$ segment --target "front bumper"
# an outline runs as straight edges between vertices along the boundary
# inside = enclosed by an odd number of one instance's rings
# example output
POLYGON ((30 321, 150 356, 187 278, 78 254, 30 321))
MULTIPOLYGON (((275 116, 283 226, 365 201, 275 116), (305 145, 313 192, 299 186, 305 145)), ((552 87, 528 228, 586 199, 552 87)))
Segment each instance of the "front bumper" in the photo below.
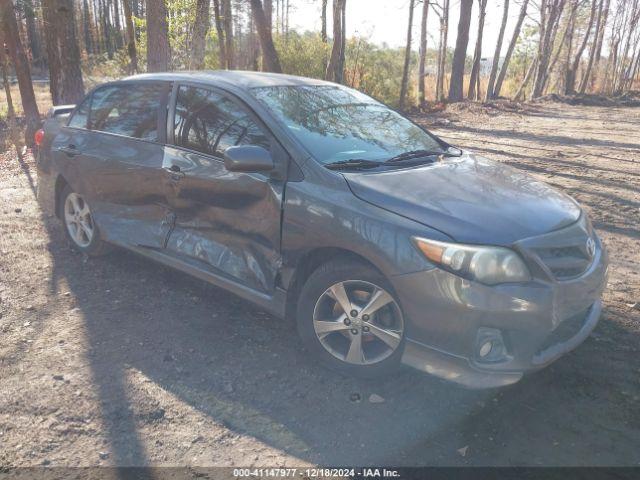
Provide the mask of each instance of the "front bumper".
POLYGON ((519 381, 525 373, 543 368, 582 343, 596 326, 602 310, 601 297, 607 278, 607 254, 598 241, 598 248, 591 265, 580 277, 569 281, 548 281, 536 279, 526 284, 506 284, 492 287, 466 280, 437 268, 427 271, 397 276, 392 278, 406 317, 407 339, 402 359, 403 363, 436 376, 473 388, 487 388, 503 386, 519 381), (484 362, 478 354, 478 330, 487 328, 501 332, 507 353, 498 361, 484 362))

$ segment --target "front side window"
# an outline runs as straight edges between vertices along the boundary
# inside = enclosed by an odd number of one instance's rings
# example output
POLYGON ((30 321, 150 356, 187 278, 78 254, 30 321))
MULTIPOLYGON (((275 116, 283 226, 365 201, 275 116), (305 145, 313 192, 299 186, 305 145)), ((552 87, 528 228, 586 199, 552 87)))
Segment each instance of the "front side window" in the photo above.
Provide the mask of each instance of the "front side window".
POLYGON ((309 86, 292 86, 258 87, 252 89, 252 94, 270 110, 307 149, 317 160, 324 164, 355 159, 382 161, 406 152, 421 150, 444 152, 444 148, 438 140, 399 114, 369 97, 353 89, 331 85, 313 85, 309 86))
POLYGON ((167 90, 165 84, 145 83, 107 86, 94 92, 90 118, 90 129, 153 141, 159 141, 158 118, 163 97, 167 90))
POLYGON ((175 143, 179 146, 221 158, 228 147, 240 145, 255 145, 270 149, 270 140, 263 131, 252 119, 248 111, 236 102, 221 94, 208 89, 188 86, 181 86, 178 92, 176 104, 174 124, 175 143))

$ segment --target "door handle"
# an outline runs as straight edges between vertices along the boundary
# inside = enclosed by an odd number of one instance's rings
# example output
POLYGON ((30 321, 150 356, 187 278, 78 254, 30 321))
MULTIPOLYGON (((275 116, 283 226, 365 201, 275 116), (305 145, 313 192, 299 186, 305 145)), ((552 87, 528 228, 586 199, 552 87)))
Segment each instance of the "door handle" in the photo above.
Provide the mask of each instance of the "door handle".
POLYGON ((179 165, 174 164, 168 167, 164 167, 164 171, 165 169, 169 174, 169 176, 172 181, 177 182, 181 180, 185 175, 181 170, 179 165))
POLYGON ((58 150, 59 151, 66 154, 67 156, 72 157, 80 154, 81 152, 77 150, 76 146, 73 144, 69 144, 68 146, 64 147, 59 147, 58 150))

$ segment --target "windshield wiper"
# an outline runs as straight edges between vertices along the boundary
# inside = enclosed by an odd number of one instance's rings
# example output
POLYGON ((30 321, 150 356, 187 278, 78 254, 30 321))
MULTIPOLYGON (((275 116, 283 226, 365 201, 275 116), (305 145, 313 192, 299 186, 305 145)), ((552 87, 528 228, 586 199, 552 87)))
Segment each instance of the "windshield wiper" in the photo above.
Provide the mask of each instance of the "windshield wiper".
POLYGON ((325 164, 325 167, 334 170, 346 169, 355 168, 374 168, 384 164, 381 162, 363 159, 349 159, 325 164))
POLYGON ((384 162, 387 163, 392 163, 406 160, 414 158, 424 157, 437 156, 445 154, 446 152, 439 151, 419 150, 414 150, 410 151, 404 152, 389 159, 384 162))
POLYGON ((456 153, 449 151, 442 151, 420 150, 414 150, 410 151, 404 152, 389 159, 383 163, 391 163, 403 161, 405 160, 423 157, 444 156, 450 157, 451 156, 460 156, 461 153, 456 153))

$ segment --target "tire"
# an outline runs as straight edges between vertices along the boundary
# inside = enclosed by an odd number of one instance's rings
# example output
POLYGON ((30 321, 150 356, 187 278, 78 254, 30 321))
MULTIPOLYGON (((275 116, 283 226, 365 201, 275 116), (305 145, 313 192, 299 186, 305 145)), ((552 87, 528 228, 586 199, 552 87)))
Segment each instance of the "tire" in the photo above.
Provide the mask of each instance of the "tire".
POLYGON ((100 232, 91 215, 91 210, 89 205, 83 197, 75 192, 67 185, 62 192, 60 198, 60 217, 63 224, 63 229, 68 240, 73 249, 91 256, 98 256, 106 254, 110 251, 110 245, 100 239, 100 232))
POLYGON ((324 365, 343 374, 364 378, 372 378, 386 376, 398 370, 405 342, 405 328, 402 312, 393 289, 387 279, 373 268, 361 262, 350 260, 333 260, 321 266, 311 274, 303 286, 298 301, 296 313, 298 332, 306 349, 324 365), (374 310, 364 308, 371 302, 370 307, 379 306, 374 310), (338 296, 342 298, 342 302, 337 301, 338 296), (353 310, 345 313, 345 308, 353 310), (374 294, 377 299, 373 304, 374 294))

